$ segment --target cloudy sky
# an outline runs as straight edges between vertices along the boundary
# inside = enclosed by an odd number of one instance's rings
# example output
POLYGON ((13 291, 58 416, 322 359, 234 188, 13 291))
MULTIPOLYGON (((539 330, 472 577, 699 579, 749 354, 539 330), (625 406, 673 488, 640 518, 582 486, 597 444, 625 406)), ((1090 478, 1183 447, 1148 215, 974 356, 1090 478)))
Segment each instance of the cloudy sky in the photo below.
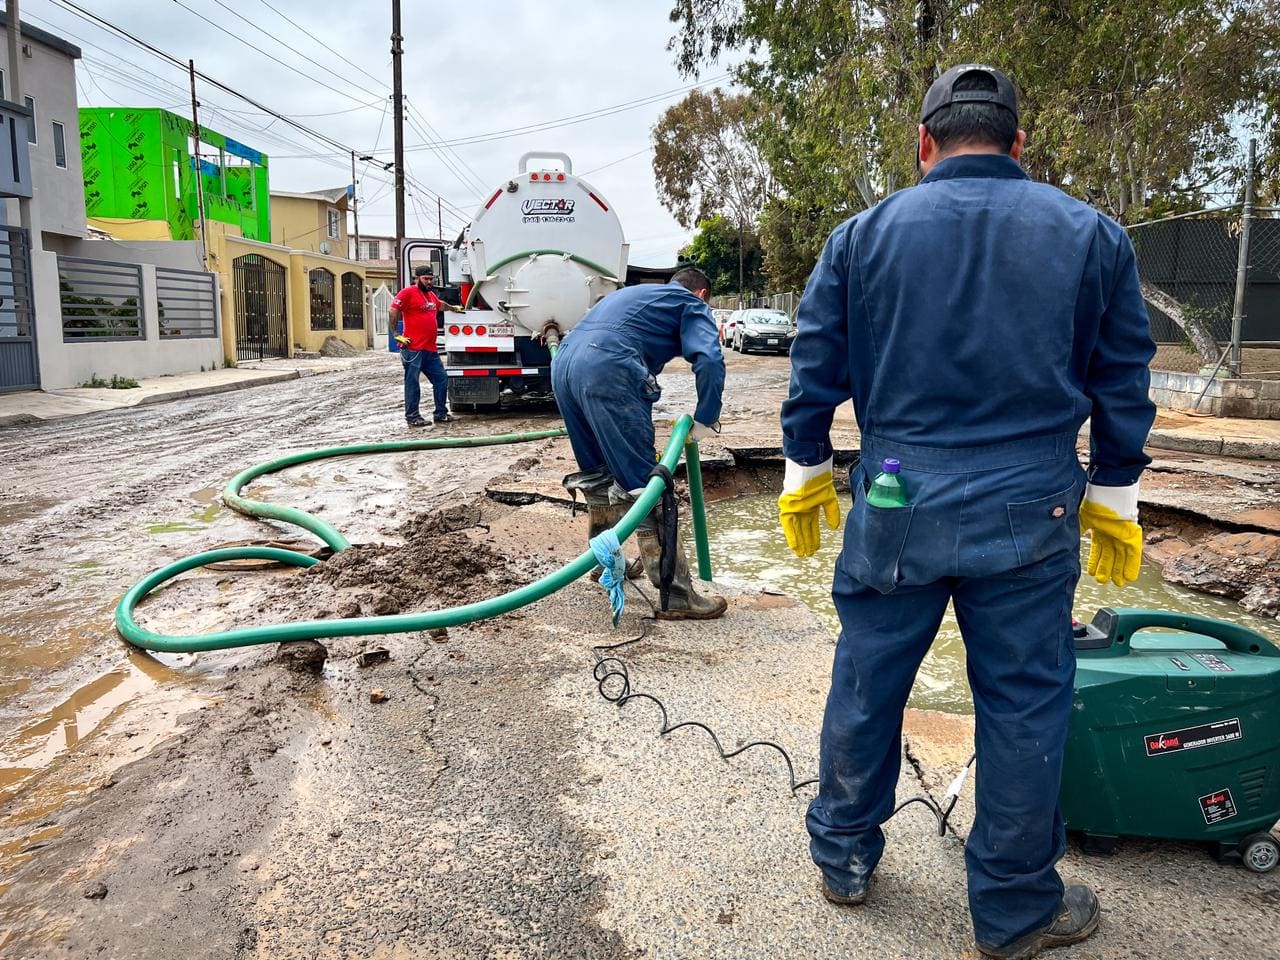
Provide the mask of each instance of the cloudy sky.
MULTIPOLYGON (((410 235, 436 235, 436 196, 443 197, 445 234, 452 236, 495 186, 515 173, 520 154, 537 149, 568 152, 576 167, 618 209, 635 264, 669 265, 688 236, 657 200, 651 167, 650 130, 664 109, 678 100, 691 82, 679 77, 667 48, 670 0, 539 3, 484 0, 451 3, 403 0, 404 89, 408 107, 406 170, 414 185, 406 210, 410 235), (572 121, 550 128, 517 133, 518 129, 572 121)), ((388 0, 77 0, 79 5, 181 59, 194 58, 198 70, 355 150, 392 161, 388 0)), ((85 55, 77 70, 82 106, 163 106, 188 115, 190 108, 186 73, 78 16, 53 0, 21 0, 22 18, 80 45, 85 55)), ((272 188, 297 192, 343 185, 350 181, 350 155, 315 140, 229 94, 201 85, 202 123, 270 155, 272 188)), ((395 228, 390 176, 377 164, 358 163, 361 233, 391 234, 395 228)), ((722 71, 712 71, 702 79, 712 86, 722 71)))

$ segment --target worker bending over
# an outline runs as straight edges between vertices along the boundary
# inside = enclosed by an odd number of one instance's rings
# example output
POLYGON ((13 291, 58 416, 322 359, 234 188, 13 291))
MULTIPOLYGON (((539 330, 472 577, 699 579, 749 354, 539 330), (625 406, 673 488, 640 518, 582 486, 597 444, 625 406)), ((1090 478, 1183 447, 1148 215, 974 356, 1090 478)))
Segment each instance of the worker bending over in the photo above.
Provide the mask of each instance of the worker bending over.
MULTIPOLYGON (((698 395, 691 438, 700 439, 713 433, 719 419, 726 370, 708 302, 711 284, 701 271, 688 267, 677 272, 668 284, 626 287, 599 300, 570 333, 552 361, 552 386, 563 416, 579 471, 564 478, 565 487, 582 493, 588 506, 590 538, 617 523, 644 489, 655 466, 655 435, 651 408, 662 392, 656 378, 668 361, 680 355, 692 365, 698 395)), ((728 606, 722 597, 703 597, 693 590, 687 558, 677 537, 677 566, 667 603, 657 616, 664 619, 708 619, 720 616, 728 606)), ((654 586, 660 586, 662 504, 658 505, 636 530, 643 569, 654 586)))
POLYGON ((846 221, 830 235, 800 302, 789 395, 781 411, 787 469, 778 511, 790 547, 803 557, 817 550, 819 514, 838 526, 830 434, 834 409, 851 396, 861 435, 861 460, 850 476, 853 501, 832 588, 841 627, 821 737, 819 790, 806 821, 826 898, 841 904, 861 904, 885 845, 881 825, 894 810, 903 708, 950 600, 963 635, 976 716, 977 810, 966 848, 969 902, 978 948, 989 958, 1022 958, 1088 937, 1098 924, 1098 900, 1086 885, 1065 886, 1054 868, 1066 848, 1058 797, 1075 667, 1071 614, 1079 567, 1080 528, 1091 530, 1090 573, 1121 586, 1137 577, 1143 544, 1137 509, 1144 442, 1154 417, 1147 366, 1154 353, 1130 240, 1114 221, 1052 187, 1030 181, 1019 164, 1026 134, 1018 128, 1016 92, 1005 74, 983 65, 961 65, 942 74, 925 95, 918 135, 920 182, 846 221), (868 503, 871 480, 896 468, 907 497, 902 507, 868 503), (1077 431, 1091 417, 1090 461, 1086 475, 1076 456, 1077 431))

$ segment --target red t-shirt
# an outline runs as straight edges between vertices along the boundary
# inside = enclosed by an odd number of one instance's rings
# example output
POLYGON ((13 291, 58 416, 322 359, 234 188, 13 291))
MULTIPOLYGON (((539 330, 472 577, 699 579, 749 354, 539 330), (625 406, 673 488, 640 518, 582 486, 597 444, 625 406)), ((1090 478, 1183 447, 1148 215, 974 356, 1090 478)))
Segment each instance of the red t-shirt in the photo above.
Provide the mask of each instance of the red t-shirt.
POLYGON ((401 290, 390 304, 400 312, 403 322, 403 335, 409 339, 409 350, 437 350, 438 330, 438 311, 446 306, 433 291, 425 293, 415 284, 401 290))

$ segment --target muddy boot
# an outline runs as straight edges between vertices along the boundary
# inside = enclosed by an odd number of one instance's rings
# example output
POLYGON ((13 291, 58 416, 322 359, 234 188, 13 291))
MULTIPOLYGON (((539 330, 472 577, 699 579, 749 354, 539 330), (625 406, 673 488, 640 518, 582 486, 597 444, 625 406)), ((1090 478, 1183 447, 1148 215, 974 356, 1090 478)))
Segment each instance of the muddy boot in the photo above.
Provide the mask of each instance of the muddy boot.
POLYGON ((998 960, 1029 960, 1040 955, 1043 950, 1075 944, 1091 936, 1098 928, 1100 913, 1098 900, 1090 888, 1083 884, 1067 884, 1056 914, 1045 927, 1025 935, 1015 942, 1003 947, 994 947, 978 942, 977 946, 982 956, 998 960))
MULTIPOLYGON (((571 492, 581 492, 588 509, 588 541, 616 525, 630 505, 611 503, 608 493, 609 488, 615 484, 606 467, 590 471, 582 471, 566 476, 562 482, 564 487, 571 492)), ((626 572, 628 579, 637 579, 644 568, 638 558, 628 565, 626 572)), ((592 581, 598 582, 602 571, 598 566, 589 574, 592 581)))
MULTIPOLYGON (((656 613, 658 620, 705 620, 719 618, 727 610, 727 600, 718 596, 702 596, 693 589, 690 571, 683 546, 677 536, 676 548, 676 568, 669 592, 667 606, 656 613)), ((661 589, 661 559, 662 549, 659 531, 662 508, 660 504, 636 531, 636 535, 645 571, 653 587, 661 589)))

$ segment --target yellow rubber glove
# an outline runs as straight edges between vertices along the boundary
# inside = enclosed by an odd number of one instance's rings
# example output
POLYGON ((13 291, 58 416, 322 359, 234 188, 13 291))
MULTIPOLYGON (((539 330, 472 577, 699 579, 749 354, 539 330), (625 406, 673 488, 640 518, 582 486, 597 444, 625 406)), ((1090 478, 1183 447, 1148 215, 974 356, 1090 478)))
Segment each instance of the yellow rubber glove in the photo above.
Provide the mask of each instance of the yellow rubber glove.
POLYGON ((799 557, 811 556, 819 549, 820 541, 819 512, 824 515, 827 526, 831 529, 838 529, 840 522, 840 510, 833 481, 832 460, 828 459, 824 464, 812 467, 806 467, 787 460, 784 481, 784 491, 778 499, 779 519, 788 547, 799 557))
POLYGON ((1088 573, 1100 583, 1112 583, 1118 587, 1123 587, 1137 579, 1141 565, 1144 538, 1142 529, 1137 520, 1137 483, 1124 487, 1105 487, 1089 484, 1080 512, 1081 529, 1090 533, 1090 549, 1086 567, 1088 573))

